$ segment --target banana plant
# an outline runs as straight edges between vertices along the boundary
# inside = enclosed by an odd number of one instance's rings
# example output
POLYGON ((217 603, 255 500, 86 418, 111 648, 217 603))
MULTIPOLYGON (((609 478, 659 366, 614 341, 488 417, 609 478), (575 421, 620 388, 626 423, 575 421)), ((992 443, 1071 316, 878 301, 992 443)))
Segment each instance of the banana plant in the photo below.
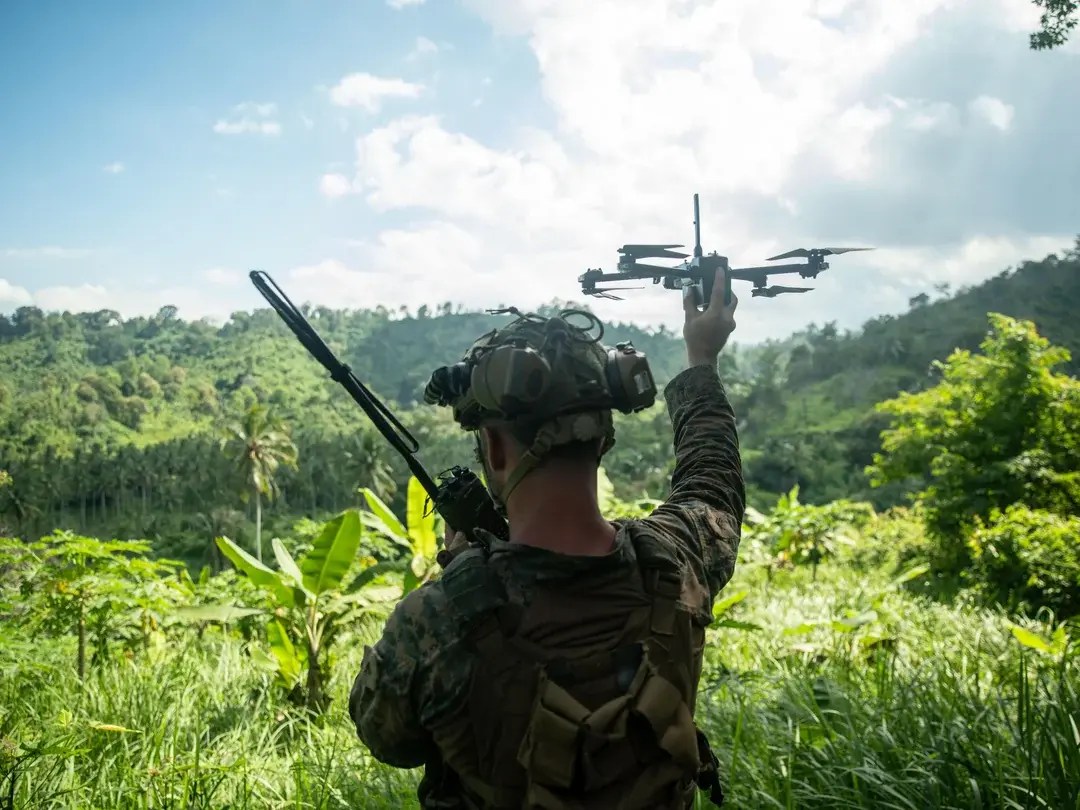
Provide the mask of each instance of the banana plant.
POLYGON ((438 533, 441 523, 434 511, 428 508, 428 494, 415 476, 411 476, 407 484, 406 519, 404 524, 383 501, 369 487, 360 489, 370 511, 358 513, 364 526, 405 549, 409 557, 403 583, 403 596, 431 579, 438 571, 436 556, 438 552, 438 533))
MULTIPOLYGON (((299 560, 294 559, 278 537, 271 544, 279 569, 274 570, 260 562, 226 537, 218 537, 216 541, 223 554, 257 586, 267 594, 272 608, 263 612, 267 619, 265 629, 270 655, 255 647, 252 653, 258 662, 275 671, 294 702, 315 713, 323 712, 330 701, 325 689, 329 667, 329 653, 339 628, 367 613, 384 613, 400 592, 397 588, 372 588, 372 582, 387 566, 368 566, 352 574, 363 531, 360 513, 356 510, 348 510, 326 523, 299 560)), ((214 611, 195 609, 192 618, 202 619, 214 618, 214 611)), ((235 617, 235 607, 224 605, 215 606, 235 617)))

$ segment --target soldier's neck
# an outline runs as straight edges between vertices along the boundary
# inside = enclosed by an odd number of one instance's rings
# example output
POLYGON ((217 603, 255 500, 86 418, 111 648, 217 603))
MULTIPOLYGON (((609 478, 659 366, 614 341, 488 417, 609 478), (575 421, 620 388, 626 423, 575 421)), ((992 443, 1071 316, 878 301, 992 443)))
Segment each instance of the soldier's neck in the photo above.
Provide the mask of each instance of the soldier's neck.
POLYGON ((609 553, 613 547, 616 529, 600 512, 598 504, 596 472, 587 468, 555 470, 544 468, 538 474, 526 476, 513 493, 507 506, 511 542, 537 547, 568 555, 593 556, 609 553))

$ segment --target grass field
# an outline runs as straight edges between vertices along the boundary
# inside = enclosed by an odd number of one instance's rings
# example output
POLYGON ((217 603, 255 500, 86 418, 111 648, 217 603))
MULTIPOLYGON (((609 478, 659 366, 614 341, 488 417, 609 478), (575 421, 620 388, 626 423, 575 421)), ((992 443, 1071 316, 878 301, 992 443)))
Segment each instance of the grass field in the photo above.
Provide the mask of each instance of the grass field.
MULTIPOLYGON (((809 571, 782 572, 767 580, 763 571, 744 565, 725 593, 730 603, 713 633, 697 712, 722 760, 728 808, 1080 808, 1080 678, 1061 634, 1034 624, 1028 626, 1042 641, 1016 630, 1003 615, 958 604, 937 604, 885 576, 829 563, 811 580, 809 571)), ((270 674, 253 661, 239 636, 210 629, 156 635, 149 649, 132 656, 119 653, 92 666, 84 683, 76 677, 74 637, 51 640, 19 636, 9 627, 0 631, 0 808, 414 808, 417 773, 396 771, 375 763, 358 741, 345 713, 347 692, 373 630, 341 637, 332 671, 330 708, 322 720, 308 720, 281 698, 270 674)))

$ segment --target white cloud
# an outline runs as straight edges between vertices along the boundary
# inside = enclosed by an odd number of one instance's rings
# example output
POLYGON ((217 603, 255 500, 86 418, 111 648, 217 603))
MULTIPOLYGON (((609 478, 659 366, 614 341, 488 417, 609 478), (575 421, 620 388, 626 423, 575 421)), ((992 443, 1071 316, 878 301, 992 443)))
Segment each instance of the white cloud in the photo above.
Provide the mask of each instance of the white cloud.
POLYGON ((254 133, 272 136, 278 136, 281 132, 281 127, 278 122, 270 121, 257 121, 247 118, 234 121, 219 120, 214 124, 213 131, 219 134, 234 135, 248 133, 254 133))
POLYGON ((330 91, 330 97, 333 104, 343 107, 359 107, 371 112, 378 111, 384 100, 395 98, 411 99, 419 97, 424 86, 397 78, 380 77, 364 72, 357 72, 343 77, 330 91))
MULTIPOLYGON (((896 59, 924 46, 931 28, 983 12, 974 0, 831 0, 751 0, 692 3, 682 0, 637 0, 630 15, 623 0, 465 0, 499 32, 526 37, 539 67, 541 91, 555 119, 551 132, 522 130, 498 147, 450 128, 439 115, 411 114, 381 123, 357 139, 352 190, 361 193, 374 212, 421 217, 362 244, 356 259, 329 258, 296 271, 315 296, 355 289, 355 302, 437 303, 445 299, 481 308, 500 302, 530 306, 555 298, 582 300, 577 276, 591 266, 614 270, 617 246, 627 241, 692 242, 691 195, 701 193, 703 247, 722 251, 738 267, 816 239, 860 243, 859 235, 776 233, 762 209, 781 211, 801 228, 800 184, 808 173, 819 188, 903 188, 906 179, 885 142, 923 150, 978 134, 961 108, 967 100, 946 96, 936 80, 904 86, 900 95, 868 89, 896 59), (394 275, 406 266, 413 277, 394 275)), ((771 300, 751 298, 747 284, 742 289, 741 340, 781 335, 808 321, 834 319, 852 327, 883 308, 906 307, 906 299, 940 276, 960 285, 995 274, 1011 262, 1067 247, 1072 240, 1052 233, 1003 238, 986 236, 949 238, 927 246, 905 244, 836 258, 831 271, 812 283, 820 292, 771 300)), ((588 300, 605 317, 673 325, 682 317, 678 295, 645 282, 646 290, 629 292, 623 302, 588 300)), ((417 85, 369 77, 336 87, 337 100, 375 109, 383 96, 419 96, 417 85)), ((971 103, 968 112, 999 127, 1009 126, 1011 109, 988 96, 971 103)), ((1013 14, 1007 27, 1023 16, 1017 0, 994 0, 1013 14)))
POLYGON ((393 9, 398 10, 411 6, 418 6, 423 4, 426 0, 387 0, 387 5, 393 9))
POLYGON ((435 42, 428 38, 423 36, 418 36, 412 49, 406 58, 411 61, 418 59, 424 56, 437 53, 439 51, 439 47, 435 42))
MULTIPOLYGON (((887 250, 878 250, 876 256, 868 254, 862 263, 880 270, 904 290, 919 291, 939 282, 947 282, 955 288, 977 282, 1026 260, 1038 260, 1050 253, 1062 254, 1073 241, 1069 235, 1038 235, 1011 238, 1002 236, 981 235, 960 244, 944 248, 896 246, 887 250)), ((836 267, 842 262, 838 258, 836 267)))
POLYGON ((112 297, 105 286, 93 284, 83 284, 78 286, 70 285, 51 286, 37 290, 33 295, 35 305, 47 311, 67 311, 78 312, 114 308, 111 303, 112 297))
POLYGON ((350 193, 351 189, 351 185, 349 180, 346 176, 336 173, 328 173, 323 175, 320 181, 320 191, 323 195, 332 199, 344 196, 350 193))
POLYGON ((1008 130, 1011 125, 1015 112, 1014 107, 995 97, 983 95, 971 101, 969 107, 972 112, 996 128, 1003 131, 1008 130))
MULTIPOLYGON (((132 284, 101 284, 86 283, 77 285, 54 285, 30 291, 31 303, 46 311, 92 312, 104 309, 115 310, 125 317, 153 315, 166 305, 176 306, 181 317, 189 319, 206 318, 221 320, 237 309, 251 309, 259 304, 246 294, 240 300, 220 294, 208 295, 205 287, 198 285, 163 287, 151 284, 143 286, 132 284)), ((0 279, 0 310, 4 309, 3 282, 0 279)), ((15 286, 16 291, 23 289, 15 286)))
POLYGON ((22 287, 15 285, 3 278, 0 278, 0 309, 10 310, 22 306, 27 306, 33 304, 33 299, 29 291, 22 287))
POLYGON ((894 120, 907 129, 920 132, 933 132, 938 133, 955 132, 960 125, 958 113, 954 105, 948 102, 934 101, 918 98, 901 98, 890 96, 886 99, 892 109, 894 120))
POLYGON ((103 171, 107 173, 114 174, 122 173, 125 169, 124 163, 118 162, 114 162, 108 164, 103 167, 103 171))
POLYGON ((233 110, 234 116, 232 120, 220 119, 213 125, 213 131, 219 134, 234 135, 251 133, 272 136, 280 135, 282 128, 279 122, 271 119, 277 112, 277 104, 271 103, 244 102, 235 106, 233 110))

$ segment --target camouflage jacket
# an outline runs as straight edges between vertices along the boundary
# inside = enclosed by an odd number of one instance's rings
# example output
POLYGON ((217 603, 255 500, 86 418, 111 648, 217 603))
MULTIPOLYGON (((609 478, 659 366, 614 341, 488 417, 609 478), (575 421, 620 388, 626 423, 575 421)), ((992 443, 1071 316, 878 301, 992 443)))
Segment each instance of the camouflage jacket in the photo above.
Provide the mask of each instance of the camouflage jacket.
MULTIPOLYGON (((669 498, 646 518, 670 544, 670 553, 684 566, 682 602, 692 607, 706 624, 711 620, 712 601, 732 577, 741 534, 745 495, 734 415, 716 370, 702 365, 683 370, 665 387, 664 394, 674 430, 675 464, 669 498)), ((456 710, 469 686, 473 655, 465 646, 438 579, 410 593, 395 608, 377 645, 366 648, 363 663, 350 694, 349 711, 359 736, 378 760, 400 768, 421 767, 432 754, 432 728, 456 710)), ((628 540, 624 522, 614 521, 619 528, 612 552, 598 557, 573 557, 519 544, 492 542, 491 562, 508 577, 507 592, 526 605, 534 584, 636 566, 634 547, 628 540)))

